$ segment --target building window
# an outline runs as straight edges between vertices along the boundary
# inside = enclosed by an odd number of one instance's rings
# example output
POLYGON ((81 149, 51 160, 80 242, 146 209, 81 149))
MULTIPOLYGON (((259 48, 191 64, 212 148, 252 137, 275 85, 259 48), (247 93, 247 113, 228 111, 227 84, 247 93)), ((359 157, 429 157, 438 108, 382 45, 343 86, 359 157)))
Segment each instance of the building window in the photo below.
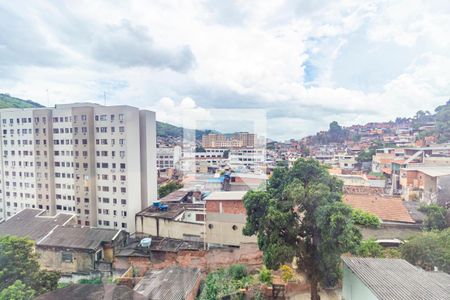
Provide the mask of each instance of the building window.
POLYGON ((215 228, 214 227, 213 224, 208 224, 208 228, 211 229, 215 228))
POLYGON ((235 225, 233 225, 232 228, 233 230, 237 230, 239 228, 235 225))
POLYGON ((73 260, 73 256, 71 252, 62 252, 62 261, 65 262, 72 262, 73 260))

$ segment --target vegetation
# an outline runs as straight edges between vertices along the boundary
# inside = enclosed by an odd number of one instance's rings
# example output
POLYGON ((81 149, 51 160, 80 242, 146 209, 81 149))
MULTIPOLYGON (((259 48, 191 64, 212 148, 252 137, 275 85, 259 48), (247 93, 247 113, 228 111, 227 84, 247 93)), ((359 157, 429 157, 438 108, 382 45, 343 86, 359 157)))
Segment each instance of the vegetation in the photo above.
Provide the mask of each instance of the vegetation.
POLYGON ((360 245, 358 246, 354 252, 355 256, 366 257, 383 257, 383 247, 378 244, 375 239, 368 239, 370 240, 365 240, 361 241, 360 245))
POLYGON ((436 128, 436 132, 438 136, 438 141, 442 143, 450 141, 450 100, 444 105, 440 106, 435 109, 436 114, 435 115, 436 128))
POLYGON ((263 283, 267 284, 271 284, 272 282, 272 271, 264 266, 263 267, 259 273, 259 280, 263 283))
POLYGON ((97 278, 85 279, 81 279, 77 282, 80 284, 102 284, 102 279, 99 277, 95 277, 97 278))
POLYGON ((447 216, 448 213, 446 208, 440 206, 435 204, 430 204, 432 205, 424 205, 419 208, 419 211, 426 213, 427 217, 424 221, 423 226, 424 230, 440 230, 444 229, 448 227, 447 216))
POLYGON ((183 187, 183 184, 179 183, 175 181, 172 181, 162 186, 158 189, 158 194, 159 198, 162 198, 175 191, 183 187))
POLYGON ((208 274, 204 283, 200 294, 199 299, 204 300, 208 300, 219 299, 224 296, 234 293, 240 289, 249 286, 252 282, 252 277, 249 276, 246 269, 244 265, 234 265, 227 269, 220 269, 216 271, 212 272, 208 274))
POLYGON ((368 148, 370 149, 362 151, 359 152, 357 157, 356 158, 357 162, 361 163, 364 162, 371 162, 374 154, 375 154, 376 150, 377 149, 372 148, 368 148))
MULTIPOLYGON (((29 290, 33 291, 33 295, 39 295, 57 288, 57 283, 60 277, 58 272, 44 270, 40 270, 37 259, 37 255, 34 251, 34 244, 31 239, 9 236, 0 237, 0 291, 6 295, 10 295, 18 290, 23 291, 26 296, 31 295, 29 290)), ((9 299, 29 299, 27 298, 6 298, 9 299)))
POLYGON ((352 212, 352 218, 354 223, 358 225, 366 226, 371 227, 378 228, 381 226, 381 222, 379 218, 376 216, 368 212, 366 212, 360 209, 353 209, 352 212))
POLYGON ((276 168, 269 181, 267 191, 249 191, 244 198, 244 202, 247 212, 247 222, 243 231, 245 235, 252 235, 257 234, 258 246, 263 252, 264 263, 271 269, 277 269, 283 264, 289 264, 293 262, 294 258, 300 269, 305 272, 311 284, 311 299, 318 299, 318 282, 328 287, 335 285, 340 277, 340 255, 354 249, 358 246, 361 236, 353 221, 351 208, 342 203, 342 182, 335 177, 330 175, 317 161, 310 159, 298 159, 291 168, 276 168))
POLYGON ((42 105, 37 103, 30 100, 24 100, 17 98, 9 96, 11 95, 5 94, 0 94, 0 109, 5 108, 28 108, 39 107, 43 107, 42 105))
POLYGON ((13 284, 4 289, 0 292, 0 300, 30 300, 34 298, 35 292, 33 289, 23 283, 19 280, 16 280, 13 284))
POLYGON ((439 270, 450 273, 450 227, 442 231, 423 232, 413 237, 400 247, 402 257, 411 263, 420 267, 426 270, 433 270, 436 266, 439 270))
POLYGON ((294 271, 290 266, 286 265, 282 265, 280 268, 281 274, 281 279, 285 282, 287 282, 293 279, 294 277, 294 271))

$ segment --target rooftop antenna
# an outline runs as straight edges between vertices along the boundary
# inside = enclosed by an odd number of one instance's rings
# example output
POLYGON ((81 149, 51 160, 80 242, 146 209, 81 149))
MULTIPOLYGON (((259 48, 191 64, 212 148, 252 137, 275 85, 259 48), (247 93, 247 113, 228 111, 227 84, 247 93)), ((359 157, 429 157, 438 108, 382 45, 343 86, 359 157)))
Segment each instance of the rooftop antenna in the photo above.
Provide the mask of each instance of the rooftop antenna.
POLYGON ((47 106, 50 107, 49 93, 48 89, 46 89, 47 101, 47 106))

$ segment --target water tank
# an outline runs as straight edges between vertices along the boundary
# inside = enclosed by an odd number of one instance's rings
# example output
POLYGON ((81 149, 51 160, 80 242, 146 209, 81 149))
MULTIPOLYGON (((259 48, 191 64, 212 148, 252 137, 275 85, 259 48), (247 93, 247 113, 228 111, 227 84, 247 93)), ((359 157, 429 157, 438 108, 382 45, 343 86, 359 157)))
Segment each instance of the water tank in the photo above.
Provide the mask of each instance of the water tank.
POLYGON ((153 204, 154 207, 160 207, 161 203, 160 201, 154 201, 153 204))
POLYGON ((168 205, 164 204, 162 205, 160 205, 159 209, 162 211, 167 211, 168 209, 168 205))
POLYGON ((152 239, 150 238, 143 238, 140 242, 139 246, 144 248, 148 248, 152 245, 151 244, 152 239))

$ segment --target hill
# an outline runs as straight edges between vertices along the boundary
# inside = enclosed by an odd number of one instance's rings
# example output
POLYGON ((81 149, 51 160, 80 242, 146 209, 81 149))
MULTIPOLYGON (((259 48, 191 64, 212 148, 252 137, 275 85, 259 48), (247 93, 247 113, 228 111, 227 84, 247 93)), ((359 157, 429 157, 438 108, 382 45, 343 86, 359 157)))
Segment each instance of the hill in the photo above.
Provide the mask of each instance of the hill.
POLYGON ((26 108, 45 107, 40 104, 30 100, 25 100, 13 97, 8 94, 1 94, 0 92, 0 108, 26 108))
MULTIPOLYGON (((13 97, 8 94, 4 94, 0 93, 0 109, 5 108, 34 108, 45 107, 38 103, 31 100, 24 100, 19 98, 13 97)), ((157 136, 160 137, 176 137, 174 138, 182 137, 184 129, 181 127, 175 126, 167 123, 156 121, 157 131, 157 136)), ((197 139, 201 139, 201 135, 213 132, 215 132, 210 130, 196 130, 195 132, 197 139)))

